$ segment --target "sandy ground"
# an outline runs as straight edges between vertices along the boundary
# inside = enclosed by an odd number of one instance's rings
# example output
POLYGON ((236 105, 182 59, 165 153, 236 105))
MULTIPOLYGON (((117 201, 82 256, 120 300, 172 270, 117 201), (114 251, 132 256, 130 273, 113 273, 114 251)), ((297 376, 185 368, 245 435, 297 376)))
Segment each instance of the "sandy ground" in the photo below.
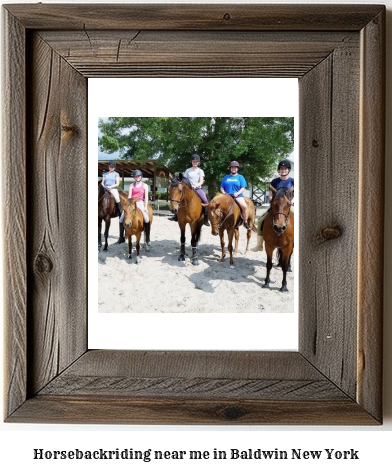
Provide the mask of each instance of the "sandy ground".
MULTIPOLYGON (((290 313, 294 311, 294 273, 288 273, 288 293, 281 293, 282 270, 274 266, 271 272, 271 289, 262 289, 266 272, 266 253, 248 251, 245 255, 246 241, 246 230, 241 226, 240 233, 239 252, 234 258, 235 269, 230 268, 228 253, 224 262, 218 262, 221 253, 219 237, 211 234, 211 227, 203 227, 198 249, 200 265, 193 266, 189 258, 192 252, 190 245, 190 231, 187 225, 186 242, 186 251, 187 257, 185 262, 178 262, 180 247, 180 232, 177 222, 169 221, 167 216, 159 216, 155 215, 151 229, 151 250, 147 253, 144 248, 144 237, 142 237, 141 260, 140 264, 135 263, 136 249, 133 250, 132 260, 128 260, 128 243, 116 244, 118 237, 118 218, 112 220, 109 235, 109 245, 108 252, 98 252, 98 312, 103 313, 258 313, 290 313)), ((250 248, 256 245, 256 234, 252 233, 250 248)), ((292 258, 292 267, 294 271, 295 253, 292 258)))

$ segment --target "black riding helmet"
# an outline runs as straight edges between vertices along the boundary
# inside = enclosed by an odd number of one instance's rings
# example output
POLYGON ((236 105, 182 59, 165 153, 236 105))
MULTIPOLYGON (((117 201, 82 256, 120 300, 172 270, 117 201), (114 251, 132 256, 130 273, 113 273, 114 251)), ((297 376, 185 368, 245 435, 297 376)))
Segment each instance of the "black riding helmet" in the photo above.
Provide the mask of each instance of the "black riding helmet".
POLYGON ((133 176, 133 177, 142 176, 143 176, 143 174, 140 170, 136 169, 135 171, 134 169, 133 176))
POLYGON ((116 163, 113 161, 112 160, 109 164, 109 167, 116 168, 116 163))
POLYGON ((229 166, 229 170, 231 167, 235 167, 240 168, 240 166, 238 162, 236 161, 232 161, 229 166))
POLYGON ((192 154, 191 161, 195 161, 200 162, 200 156, 198 154, 194 154, 193 156, 192 154))
POLYGON ((279 162, 277 170, 278 169, 279 171, 279 168, 284 167, 289 168, 287 169, 291 170, 291 162, 288 160, 283 160, 279 162))

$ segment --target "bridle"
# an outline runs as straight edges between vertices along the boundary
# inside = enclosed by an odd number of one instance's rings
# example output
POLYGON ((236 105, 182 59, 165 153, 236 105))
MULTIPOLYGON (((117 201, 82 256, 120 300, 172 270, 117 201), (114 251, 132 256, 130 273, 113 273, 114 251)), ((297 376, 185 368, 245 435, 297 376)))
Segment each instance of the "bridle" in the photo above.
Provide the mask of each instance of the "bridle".
POLYGON ((289 205, 289 209, 287 213, 287 214, 283 212, 279 212, 273 213, 272 210, 272 206, 274 201, 276 197, 276 195, 275 195, 273 200, 271 203, 271 220, 272 226, 274 230, 277 234, 283 234, 287 228, 291 210, 291 200, 287 191, 284 191, 284 195, 288 198, 289 202, 288 207, 289 205), (279 215, 283 215, 285 218, 285 225, 280 228, 280 229, 284 229, 280 231, 282 232, 278 232, 276 231, 275 218, 279 215))
MULTIPOLYGON (((230 208, 227 213, 223 220, 221 220, 222 218, 223 213, 221 208, 219 208, 220 213, 219 211, 218 223, 216 224, 215 224, 211 221, 212 226, 213 225, 217 225, 218 229, 219 230, 220 230, 223 224, 229 216, 233 214, 234 198, 233 199, 230 208)), ((216 210, 215 212, 217 212, 216 210)))
POLYGON ((181 192, 181 196, 180 200, 170 198, 170 202, 173 202, 178 203, 178 209, 187 207, 192 203, 194 196, 195 193, 192 193, 192 197, 189 202, 185 205, 181 205, 184 199, 184 188, 185 184, 181 183, 179 183, 174 186, 172 185, 173 188, 175 188, 182 184, 181 192))

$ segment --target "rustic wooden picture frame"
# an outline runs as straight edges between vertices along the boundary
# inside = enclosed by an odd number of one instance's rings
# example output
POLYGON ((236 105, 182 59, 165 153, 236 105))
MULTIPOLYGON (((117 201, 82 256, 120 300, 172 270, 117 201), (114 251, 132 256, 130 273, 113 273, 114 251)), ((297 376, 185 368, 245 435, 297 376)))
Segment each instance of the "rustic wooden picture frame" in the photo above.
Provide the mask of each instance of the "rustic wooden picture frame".
POLYGON ((6 365, 5 370, 5 418, 6 422, 194 424, 335 424, 366 425, 382 423, 383 188, 385 73, 385 6, 377 5, 82 5, 3 5, 4 45, 3 88, 4 160, 3 193, 4 200, 6 365), (300 172, 299 325, 299 352, 187 352, 87 350, 87 77, 115 77, 299 77, 300 127, 299 148, 300 172), (84 228, 82 235, 74 229, 84 228))

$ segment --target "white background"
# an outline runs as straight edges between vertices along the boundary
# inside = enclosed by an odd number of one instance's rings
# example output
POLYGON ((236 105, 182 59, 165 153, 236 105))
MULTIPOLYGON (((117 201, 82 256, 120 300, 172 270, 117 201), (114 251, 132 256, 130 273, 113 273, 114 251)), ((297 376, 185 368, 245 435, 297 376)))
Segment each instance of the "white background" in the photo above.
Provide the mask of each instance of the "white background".
MULTIPOLYGON (((184 314, 140 314, 98 313, 97 282, 98 266, 96 255, 96 174, 98 127, 98 117, 121 116, 144 117, 165 116, 229 116, 294 117, 297 125, 298 99, 298 81, 294 79, 199 79, 90 79, 88 88, 89 96, 89 241, 89 275, 93 275, 89 282, 89 348, 111 349, 236 350, 296 350, 298 346, 298 324, 297 312, 286 314, 247 314, 236 315, 184 314)), ((294 265, 295 273, 295 309, 297 301, 298 266, 294 265)), ((152 287, 149 294, 140 294, 141 299, 150 297, 155 292, 152 287)), ((251 295, 255 298, 262 298, 262 289, 259 295, 251 295)), ((295 173, 299 172, 296 164, 295 173)))
MULTIPOLYGON (((244 471, 248 473, 272 472, 298 472, 345 473, 354 470, 358 473, 381 472, 390 473, 390 452, 392 441, 392 326, 391 318, 392 310, 392 256, 390 243, 392 232, 391 207, 392 198, 391 191, 387 186, 386 193, 385 268, 384 383, 384 425, 380 427, 292 427, 288 426, 220 427, 165 426, 161 427, 145 426, 117 426, 0 424, 0 467, 3 471, 51 473, 83 473, 93 471, 97 474, 112 471, 117 473, 172 472, 233 472, 244 471), (328 460, 253 461, 163 461, 147 463, 126 461, 33 461, 32 456, 33 448, 54 449, 120 449, 189 450, 194 449, 211 451, 215 448, 228 451, 232 448, 247 449, 285 449, 322 450, 329 447, 338 450, 359 449, 360 461, 341 461, 328 460)), ((391 54, 392 0, 382 2, 367 0, 368 4, 385 3, 388 9, 387 24, 387 124, 386 177, 391 174, 392 139, 391 126, 392 98, 390 92, 392 88, 391 76, 392 68, 391 54)), ((359 1, 335 0, 327 3, 364 3, 359 1)), ((318 3, 314 2, 285 0, 285 3, 318 3)), ((275 3, 269 0, 246 3, 275 3)), ((28 3, 15 0, 6 3, 28 3)), ((97 3, 110 3, 106 0, 97 3)))

